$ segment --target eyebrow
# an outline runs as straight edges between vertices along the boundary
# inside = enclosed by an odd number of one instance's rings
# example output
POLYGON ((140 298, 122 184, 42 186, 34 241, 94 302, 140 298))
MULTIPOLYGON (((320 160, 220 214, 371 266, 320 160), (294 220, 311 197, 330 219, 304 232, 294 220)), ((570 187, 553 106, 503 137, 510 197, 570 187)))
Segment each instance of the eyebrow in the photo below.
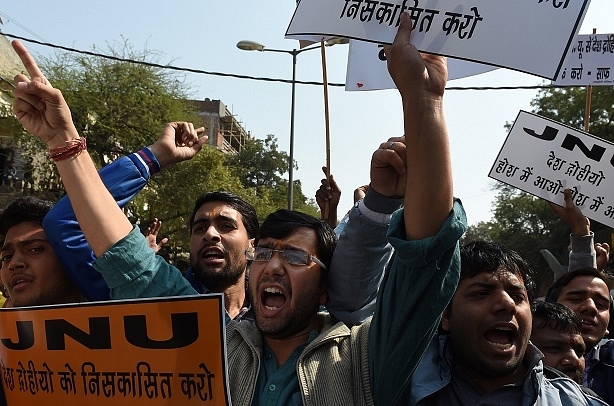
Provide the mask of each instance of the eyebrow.
MULTIPOLYGON (((492 289, 495 288, 495 283, 487 282, 475 282, 467 286, 467 289, 476 288, 492 289)), ((518 284, 511 284, 513 285, 506 286, 504 290, 509 291, 507 290, 518 291, 526 291, 526 287, 524 285, 518 284)))
POLYGON ((214 222, 219 220, 231 222, 234 224, 238 224, 237 220, 231 217, 220 214, 218 214, 211 217, 202 217, 196 220, 192 223, 192 226, 199 224, 204 223, 214 222))
POLYGON ((279 245, 275 243, 273 243, 259 242, 257 246, 258 247, 263 248, 267 248, 276 249, 278 248, 275 247, 279 247, 278 249, 282 250, 293 250, 307 253, 309 255, 314 255, 312 254, 311 254, 305 249, 295 246, 291 244, 283 244, 283 243, 279 245))
MULTIPOLYGON (((27 245, 33 243, 40 242, 45 243, 49 243, 49 240, 44 238, 31 238, 33 239, 29 239, 20 241, 15 245, 19 246, 22 246, 27 245)), ((14 243, 12 242, 7 242, 9 243, 5 243, 0 249, 0 252, 8 251, 9 250, 14 249, 14 243)))

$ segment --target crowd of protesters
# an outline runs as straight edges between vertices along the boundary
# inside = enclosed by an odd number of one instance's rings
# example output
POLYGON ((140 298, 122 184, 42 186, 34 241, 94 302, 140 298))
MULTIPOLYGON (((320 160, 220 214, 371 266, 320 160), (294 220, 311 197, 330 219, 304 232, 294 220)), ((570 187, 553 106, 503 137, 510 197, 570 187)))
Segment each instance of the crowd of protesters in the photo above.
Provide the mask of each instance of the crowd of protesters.
POLYGON ((393 45, 384 47, 390 72, 403 100, 404 135, 383 141, 371 156, 369 184, 355 189, 355 204, 337 225, 337 207, 341 191, 332 176, 324 179, 316 195, 323 219, 283 209, 270 214, 260 225, 253 207, 241 197, 225 191, 208 191, 195 201, 190 219, 190 265, 185 275, 156 253, 167 241, 157 241, 161 223, 156 220, 143 236, 121 211, 157 171, 194 157, 207 141, 202 129, 185 122, 167 123, 156 142, 97 171, 60 91, 52 87, 22 43, 12 42, 30 77, 16 75, 14 111, 24 128, 46 144, 68 194, 56 204, 32 198, 19 198, 7 206, 0 216, 2 243, 1 280, 10 306, 20 307, 103 300, 224 293, 229 386, 233 405, 614 405, 614 341, 608 338, 612 303, 612 282, 602 269, 610 253, 608 244, 595 244, 589 223, 565 191, 565 206, 551 209, 572 228, 569 272, 556 280, 544 298, 536 298, 533 271, 520 254, 493 242, 476 241, 459 245, 467 224, 461 201, 453 197, 452 169, 443 104, 447 75, 446 58, 420 53, 409 42, 412 20, 404 13, 393 45))

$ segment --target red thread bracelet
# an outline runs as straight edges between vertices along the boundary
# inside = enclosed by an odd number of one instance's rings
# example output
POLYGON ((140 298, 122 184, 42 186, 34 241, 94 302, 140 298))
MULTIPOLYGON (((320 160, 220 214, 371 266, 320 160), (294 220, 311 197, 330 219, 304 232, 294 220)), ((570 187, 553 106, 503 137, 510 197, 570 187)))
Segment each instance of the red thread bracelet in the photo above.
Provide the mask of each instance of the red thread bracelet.
POLYGON ((50 158, 55 162, 67 159, 71 157, 79 155, 82 151, 86 149, 86 138, 77 138, 66 142, 68 145, 61 147, 50 149, 50 158))

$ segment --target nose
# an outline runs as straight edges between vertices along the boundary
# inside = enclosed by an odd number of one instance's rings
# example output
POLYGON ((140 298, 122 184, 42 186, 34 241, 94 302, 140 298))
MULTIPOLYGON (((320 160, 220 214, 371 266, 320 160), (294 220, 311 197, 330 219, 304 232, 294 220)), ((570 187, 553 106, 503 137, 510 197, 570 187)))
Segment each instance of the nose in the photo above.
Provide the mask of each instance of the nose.
POLYGON ((23 268, 25 265, 22 255, 21 256, 18 252, 14 252, 11 258, 8 262, 8 268, 10 271, 14 271, 23 268))
POLYGON ((516 304, 513 298, 509 294, 509 293, 505 291, 501 291, 496 294, 495 298, 495 302, 493 306, 493 310, 495 313, 501 311, 512 314, 516 312, 516 304))
POLYGON ((221 239, 220 234, 216 227, 214 225, 210 225, 207 229, 203 236, 206 240, 211 241, 220 241, 221 239))
POLYGON ((278 275, 282 275, 286 272, 283 265, 283 261, 279 252, 273 252, 270 260, 266 262, 265 271, 266 273, 278 275))
POLYGON ((582 357, 578 357, 575 351, 571 348, 564 354, 563 360, 562 358, 561 365, 564 366, 570 366, 577 367, 581 364, 580 358, 582 357))
POLYGON ((588 298, 581 304, 581 305, 579 309, 581 315, 582 314, 587 314, 594 315, 598 313, 598 311, 595 303, 592 299, 588 298))

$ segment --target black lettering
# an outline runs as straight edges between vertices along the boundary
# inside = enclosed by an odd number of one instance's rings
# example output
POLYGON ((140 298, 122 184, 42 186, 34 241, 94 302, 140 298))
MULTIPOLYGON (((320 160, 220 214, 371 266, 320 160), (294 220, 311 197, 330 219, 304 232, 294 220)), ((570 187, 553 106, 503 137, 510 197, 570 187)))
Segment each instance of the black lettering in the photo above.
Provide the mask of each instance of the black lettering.
POLYGON ((537 134, 534 130, 524 127, 523 128, 524 131, 528 134, 540 139, 547 141, 551 141, 555 139, 558 133, 558 130, 552 127, 548 126, 545 127, 543 134, 537 134))
POLYGON ((11 339, 3 338, 1 340, 3 345, 7 348, 13 350, 24 350, 28 349, 32 347, 34 343, 33 321, 16 321, 16 324, 18 340, 15 344, 11 339))
POLYGON ((47 346, 48 350, 66 350, 65 340, 65 336, 69 336, 89 349, 111 349, 110 325, 108 317, 95 317, 89 319, 89 326, 90 334, 71 324, 67 321, 62 319, 50 320, 46 320, 45 323, 47 346))
POLYGON ((604 154, 606 149, 598 145, 594 145, 590 151, 587 146, 577 137, 570 134, 567 134, 561 146, 561 147, 571 151, 577 146, 584 154, 587 157, 598 162, 600 161, 604 154))
POLYGON ((150 339, 148 335, 147 328, 146 315, 124 316, 124 322, 125 336, 127 341, 133 345, 140 348, 155 349, 172 349, 185 347, 195 342, 199 335, 198 320, 197 313, 185 313, 171 314, 172 337, 167 340, 163 340, 159 341, 150 339))

